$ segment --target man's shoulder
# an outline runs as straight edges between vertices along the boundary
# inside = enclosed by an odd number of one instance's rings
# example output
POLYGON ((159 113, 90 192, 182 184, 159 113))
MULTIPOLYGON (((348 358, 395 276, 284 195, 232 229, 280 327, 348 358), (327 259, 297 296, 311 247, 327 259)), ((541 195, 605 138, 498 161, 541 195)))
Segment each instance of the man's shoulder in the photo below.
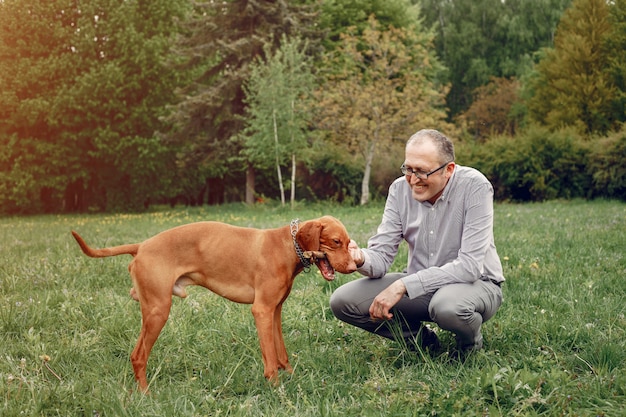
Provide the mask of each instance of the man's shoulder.
POLYGON ((407 182, 404 176, 400 177, 399 177, 393 181, 389 187, 389 192, 397 194, 402 193, 406 193, 410 194, 410 187, 407 182))
POLYGON ((471 181, 477 183, 490 183, 489 181, 483 173, 476 169, 468 166, 456 165, 455 170, 455 175, 459 181, 465 182, 466 181, 471 181))
POLYGON ((392 182, 391 187, 398 187, 400 183, 401 184, 406 184, 407 182, 404 176, 402 176, 397 178, 392 182))

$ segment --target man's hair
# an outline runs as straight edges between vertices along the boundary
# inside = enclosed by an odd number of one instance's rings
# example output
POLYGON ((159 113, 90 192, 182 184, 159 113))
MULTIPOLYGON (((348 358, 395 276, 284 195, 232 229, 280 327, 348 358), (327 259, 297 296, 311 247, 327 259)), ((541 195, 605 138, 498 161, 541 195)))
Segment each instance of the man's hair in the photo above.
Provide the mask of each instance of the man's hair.
POLYGON ((406 146, 422 143, 426 140, 430 140, 438 149, 439 154, 441 158, 441 163, 450 162, 455 160, 455 156, 454 145, 450 139, 438 131, 433 129, 422 129, 411 136, 408 140, 406 146))

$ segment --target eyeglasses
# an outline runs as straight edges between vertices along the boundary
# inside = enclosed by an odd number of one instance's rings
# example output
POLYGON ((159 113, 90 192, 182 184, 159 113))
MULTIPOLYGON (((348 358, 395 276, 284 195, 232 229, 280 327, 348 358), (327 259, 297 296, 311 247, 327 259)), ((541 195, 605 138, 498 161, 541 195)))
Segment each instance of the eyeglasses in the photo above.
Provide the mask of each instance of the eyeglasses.
POLYGON ((425 172, 413 169, 408 167, 404 164, 402 164, 401 169, 402 174, 404 175, 408 175, 409 176, 414 175, 419 179, 424 180, 428 180, 429 176, 433 174, 447 166, 451 161, 445 163, 437 168, 429 172, 425 172))

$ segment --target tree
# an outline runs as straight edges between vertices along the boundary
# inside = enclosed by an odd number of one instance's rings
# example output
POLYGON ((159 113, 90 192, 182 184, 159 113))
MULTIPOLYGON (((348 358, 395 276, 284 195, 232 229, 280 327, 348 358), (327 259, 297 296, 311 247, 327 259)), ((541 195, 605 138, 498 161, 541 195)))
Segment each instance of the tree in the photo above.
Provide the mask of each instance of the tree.
POLYGON ((0 168, 0 197, 4 211, 40 211, 83 210, 89 207, 104 209, 141 209, 150 197, 158 196, 169 154, 154 133, 159 127, 163 107, 170 99, 178 75, 163 65, 168 49, 168 40, 174 31, 174 19, 182 13, 182 1, 151 1, 96 0, 84 4, 69 0, 54 2, 35 0, 26 5, 19 1, 9 0, 0 3, 0 81, 3 91, 0 106, 5 113, 0 123, 0 140, 7 153, 0 168))
POLYGON ((369 183, 372 163, 376 155, 385 151, 394 139, 406 140, 415 129, 416 124, 435 128, 445 126, 445 111, 443 100, 447 89, 436 82, 439 66, 431 50, 432 35, 416 30, 396 29, 382 30, 375 17, 371 16, 362 36, 355 35, 355 27, 342 36, 342 42, 335 53, 326 58, 325 79, 316 94, 318 127, 326 132, 332 141, 342 144, 348 153, 357 155, 363 162, 363 173, 361 191, 361 205, 369 202, 369 183))
POLYGON ((281 202, 285 205, 285 198, 281 167, 287 160, 291 160, 291 203, 293 208, 295 201, 296 169, 296 153, 302 154, 307 147, 307 132, 309 117, 305 103, 313 89, 314 78, 311 72, 309 61, 303 51, 307 49, 304 42, 296 38, 291 39, 283 35, 280 48, 273 54, 269 47, 265 47, 265 59, 259 59, 252 65, 250 78, 245 87, 246 97, 246 128, 243 133, 244 149, 243 153, 248 161, 255 165, 264 166, 274 164, 281 193, 281 202), (273 152, 267 151, 273 148, 273 152))
POLYGON ((447 100, 451 118, 468 109, 472 102, 474 91, 479 87, 488 83, 492 77, 521 78, 532 69, 533 55, 540 47, 551 46, 554 38, 554 31, 564 9, 570 4, 571 0, 478 0, 474 1, 458 0, 420 0, 419 3, 426 22, 433 25, 436 34, 435 45, 438 56, 449 71, 448 77, 451 87, 447 100))
POLYGON ((370 16, 374 15, 381 26, 386 29, 392 26, 398 28, 407 28, 415 23, 419 18, 419 9, 409 0, 325 0, 322 4, 319 22, 320 29, 327 33, 323 42, 326 50, 334 50, 341 42, 341 35, 350 27, 355 27, 355 34, 361 34, 368 25, 368 20, 370 16))
POLYGON ((607 70, 609 66, 608 53, 606 49, 607 39, 612 33, 607 2, 603 0, 575 0, 570 8, 564 14, 559 24, 553 49, 546 49, 529 84, 531 91, 531 97, 528 102, 529 115, 531 120, 555 129, 567 126, 574 126, 583 133, 605 133, 614 126, 615 121, 612 107, 617 97, 617 91, 607 70))
POLYGON ((506 134, 512 136, 515 134, 521 119, 520 115, 516 114, 516 110, 518 99, 519 81, 515 79, 499 78, 492 78, 489 84, 479 87, 475 91, 475 95, 472 103, 468 110, 460 115, 458 119, 467 126, 469 132, 476 138, 480 140, 484 140, 492 135, 506 134))
POLYGON ((0 212, 35 212, 52 209, 40 198, 50 190, 60 190, 63 186, 67 167, 72 166, 77 162, 70 144, 54 142, 57 131, 49 119, 48 113, 54 102, 56 93, 60 87, 59 81, 76 74, 71 65, 69 43, 71 36, 59 10, 49 2, 33 2, 26 6, 21 1, 9 0, 0 3, 0 147, 2 151, 0 158, 0 212))
POLYGON ((140 210, 153 198, 162 197, 161 191, 170 181, 168 165, 172 163, 171 151, 154 132, 163 129, 162 117, 165 113, 165 106, 173 100, 173 91, 178 83, 179 74, 166 65, 170 42, 177 29, 174 18, 184 13, 184 2, 100 0, 89 8, 83 6, 78 12, 81 16, 77 23, 81 29, 81 41, 76 45, 77 55, 86 63, 77 78, 62 89, 55 112, 65 132, 73 132, 80 140, 79 148, 83 153, 88 175, 83 186, 85 190, 97 190, 97 194, 89 196, 93 204, 107 209, 140 210), (72 118, 64 118, 65 114, 72 114, 72 118), (104 196, 99 202, 97 196, 104 196))
POLYGON ((194 12, 184 23, 184 34, 177 44, 177 50, 182 62, 181 69, 193 73, 193 80, 179 94, 180 99, 169 118, 174 128, 167 132, 167 137, 179 147, 177 164, 185 168, 186 175, 223 179, 230 171, 239 176, 246 170, 245 200, 250 203, 254 201, 254 172, 250 163, 240 164, 240 158, 232 158, 240 153, 239 141, 234 140, 244 127, 243 115, 245 107, 243 86, 250 74, 250 65, 263 51, 264 45, 271 44, 274 51, 277 47, 282 35, 298 35, 309 28, 309 24, 315 17, 315 7, 306 5, 307 1, 239 0, 194 3, 194 12))
POLYGON ((608 68, 606 69, 611 79, 617 90, 617 96, 613 106, 613 112, 617 121, 622 123, 626 121, 626 0, 615 0, 611 2, 610 13, 610 17, 612 32, 607 38, 606 50, 608 53, 608 68))

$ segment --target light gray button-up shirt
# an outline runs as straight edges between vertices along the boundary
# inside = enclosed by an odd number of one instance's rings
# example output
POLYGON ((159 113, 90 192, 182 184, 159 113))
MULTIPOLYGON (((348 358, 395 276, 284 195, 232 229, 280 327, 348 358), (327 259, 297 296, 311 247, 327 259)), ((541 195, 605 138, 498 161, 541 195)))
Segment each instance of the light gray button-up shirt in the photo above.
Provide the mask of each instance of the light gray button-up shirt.
POLYGON ((395 180, 390 187, 382 220, 375 235, 368 242, 368 249, 363 249, 364 263, 357 271, 368 277, 379 278, 387 273, 397 253, 400 243, 404 240, 409 244, 407 276, 402 279, 407 289, 408 296, 412 299, 421 295, 434 292, 445 284, 468 282, 473 282, 479 279, 500 282, 504 281, 502 266, 494 244, 493 227, 493 187, 483 174, 472 168, 456 165, 455 169, 439 199, 433 204, 426 202, 422 203, 414 199, 409 185, 404 176, 395 180))

